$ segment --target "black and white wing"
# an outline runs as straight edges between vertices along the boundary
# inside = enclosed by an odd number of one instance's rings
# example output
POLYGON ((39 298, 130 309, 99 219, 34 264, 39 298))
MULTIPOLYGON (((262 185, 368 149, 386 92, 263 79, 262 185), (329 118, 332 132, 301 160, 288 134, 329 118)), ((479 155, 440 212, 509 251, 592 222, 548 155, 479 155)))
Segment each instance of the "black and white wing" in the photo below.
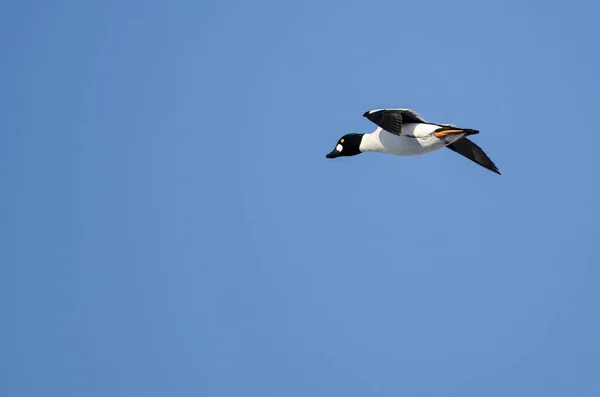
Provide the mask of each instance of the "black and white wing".
POLYGON ((378 109, 374 110, 368 111, 362 115, 383 129, 393 134, 401 135, 402 131, 402 124, 415 123, 427 123, 416 111, 409 109, 378 109))

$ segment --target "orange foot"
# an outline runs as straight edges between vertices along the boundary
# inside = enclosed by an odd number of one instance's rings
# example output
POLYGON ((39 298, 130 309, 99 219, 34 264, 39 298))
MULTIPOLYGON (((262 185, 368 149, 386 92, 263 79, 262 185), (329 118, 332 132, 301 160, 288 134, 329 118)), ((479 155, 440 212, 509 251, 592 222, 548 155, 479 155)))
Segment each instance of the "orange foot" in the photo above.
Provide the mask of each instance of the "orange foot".
POLYGON ((464 132, 464 130, 456 129, 453 129, 449 130, 445 130, 438 132, 435 133, 435 136, 439 138, 449 135, 456 134, 460 134, 464 132))

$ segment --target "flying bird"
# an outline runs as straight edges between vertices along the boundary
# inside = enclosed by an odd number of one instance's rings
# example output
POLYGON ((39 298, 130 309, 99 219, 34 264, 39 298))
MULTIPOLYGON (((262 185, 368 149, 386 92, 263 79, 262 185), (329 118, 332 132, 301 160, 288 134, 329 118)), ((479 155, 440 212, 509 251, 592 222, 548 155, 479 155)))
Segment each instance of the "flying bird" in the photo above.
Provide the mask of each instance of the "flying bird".
POLYGON ((338 141, 335 147, 326 157, 331 159, 344 156, 353 156, 365 152, 376 152, 402 156, 412 156, 426 154, 446 147, 491 171, 500 175, 499 169, 480 147, 466 137, 477 134, 478 130, 463 128, 450 124, 442 124, 427 122, 415 111, 410 109, 374 109, 366 112, 362 115, 378 126, 376 130, 370 133, 352 133, 342 136, 338 141))

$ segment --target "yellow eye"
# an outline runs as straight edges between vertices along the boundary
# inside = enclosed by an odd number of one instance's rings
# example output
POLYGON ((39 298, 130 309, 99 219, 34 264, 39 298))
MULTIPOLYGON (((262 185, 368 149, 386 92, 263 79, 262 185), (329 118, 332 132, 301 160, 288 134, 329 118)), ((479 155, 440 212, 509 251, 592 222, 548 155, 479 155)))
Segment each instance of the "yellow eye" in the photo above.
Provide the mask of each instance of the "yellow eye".
POLYGON ((340 143, 344 143, 344 139, 342 138, 340 141, 340 143))

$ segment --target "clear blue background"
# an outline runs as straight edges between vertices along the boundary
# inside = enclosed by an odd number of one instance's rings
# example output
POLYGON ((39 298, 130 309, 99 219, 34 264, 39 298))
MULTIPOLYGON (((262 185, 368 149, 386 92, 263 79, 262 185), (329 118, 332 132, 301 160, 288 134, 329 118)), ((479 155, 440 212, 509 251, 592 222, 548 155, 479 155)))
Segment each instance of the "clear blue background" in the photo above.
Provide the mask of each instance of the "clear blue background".
POLYGON ((0 182, 0 395, 8 397, 179 396, 474 396, 600 396, 599 228, 598 103, 600 80, 598 5, 591 1, 426 2, 132 1, 7 1, 0 6, 0 182), (324 158, 342 134, 374 130, 362 112, 381 107, 413 107, 427 119, 481 130, 474 139, 500 167, 501 177, 446 149, 427 156, 408 158, 371 154, 333 160, 324 158))

